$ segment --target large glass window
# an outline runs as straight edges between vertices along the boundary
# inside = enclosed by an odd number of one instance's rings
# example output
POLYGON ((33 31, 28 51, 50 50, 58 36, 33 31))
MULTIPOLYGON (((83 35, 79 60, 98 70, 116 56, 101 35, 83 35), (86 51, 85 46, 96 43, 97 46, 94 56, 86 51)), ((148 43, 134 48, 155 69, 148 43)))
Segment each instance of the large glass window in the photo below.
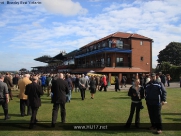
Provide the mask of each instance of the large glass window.
POLYGON ((101 64, 104 64, 104 58, 101 58, 101 64))
POLYGON ((98 60, 95 61, 97 67, 98 64, 98 60))
POLYGON ((86 61, 86 67, 89 67, 89 61, 86 61))
POLYGON ((70 59, 69 62, 69 66, 71 64, 75 64, 74 59, 70 59))
POLYGON ((78 59, 78 65, 81 65, 81 61, 82 60, 78 59))
POLYGON ((98 49, 100 49, 100 44, 98 44, 98 49))
POLYGON ((106 47, 106 43, 104 42, 103 41, 102 47, 105 48, 106 47))
POLYGON ((96 44, 95 46, 94 44, 94 50, 98 49, 97 48, 96 44))
POLYGON ((86 53, 87 51, 86 47, 85 49, 82 50, 80 54, 86 53))
POLYGON ((67 61, 64 61, 63 63, 64 65, 68 65, 69 63, 68 59, 67 61))
POLYGON ((117 57, 116 60, 116 66, 118 67, 123 66, 123 58, 121 58, 117 57))
POLYGON ((93 50, 93 46, 92 46, 89 47, 91 52, 93 50))
POLYGON ((107 59, 107 66, 110 67, 111 65, 111 58, 109 56, 107 59))
POLYGON ((108 45, 111 49, 112 45, 112 42, 113 41, 109 40, 109 45, 108 45))
POLYGON ((119 48, 123 49, 123 41, 121 40, 117 40, 116 43, 116 47, 119 48))
POLYGON ((91 60, 90 63, 92 67, 94 63, 94 62, 91 60))
POLYGON ((101 58, 101 67, 104 66, 104 58, 101 58))

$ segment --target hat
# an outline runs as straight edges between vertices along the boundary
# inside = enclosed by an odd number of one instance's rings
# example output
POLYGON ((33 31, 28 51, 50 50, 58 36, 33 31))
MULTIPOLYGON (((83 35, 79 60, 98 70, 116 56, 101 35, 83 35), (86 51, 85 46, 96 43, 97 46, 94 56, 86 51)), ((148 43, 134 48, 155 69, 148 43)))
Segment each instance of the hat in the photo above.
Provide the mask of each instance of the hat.
POLYGON ((157 75, 154 73, 151 74, 152 77, 157 75))

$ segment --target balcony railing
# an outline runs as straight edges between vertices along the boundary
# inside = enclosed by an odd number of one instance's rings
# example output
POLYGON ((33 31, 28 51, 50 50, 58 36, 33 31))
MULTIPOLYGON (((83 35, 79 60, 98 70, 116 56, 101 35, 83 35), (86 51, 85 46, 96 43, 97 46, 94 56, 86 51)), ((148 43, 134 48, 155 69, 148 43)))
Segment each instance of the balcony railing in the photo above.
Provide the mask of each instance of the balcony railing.
POLYGON ((127 49, 130 50, 131 48, 132 47, 128 44, 123 44, 123 49, 127 49))
MULTIPOLYGON (((128 44, 123 44, 123 48, 121 48, 119 49, 130 50, 131 48, 132 47, 128 44)), ((77 52, 76 56, 87 53, 88 52, 86 51, 81 51, 77 52)), ((97 49, 93 49, 90 51, 88 51, 89 52, 97 50, 99 50, 98 47, 97 49)), ((106 47, 100 47, 100 49, 104 48, 108 48, 106 47)), ((116 47, 115 46, 115 48, 116 48, 116 47)))
MULTIPOLYGON (((103 63, 101 62, 97 62, 95 63, 91 63, 83 64, 79 64, 78 63, 77 68, 98 68, 109 67, 114 67, 112 66, 111 65, 111 63, 105 63, 107 62, 103 63)), ((130 63, 128 62, 123 62, 121 63, 116 63, 116 66, 115 67, 131 67, 130 63)))
POLYGON ((115 67, 131 67, 131 63, 129 62, 117 62, 115 67))

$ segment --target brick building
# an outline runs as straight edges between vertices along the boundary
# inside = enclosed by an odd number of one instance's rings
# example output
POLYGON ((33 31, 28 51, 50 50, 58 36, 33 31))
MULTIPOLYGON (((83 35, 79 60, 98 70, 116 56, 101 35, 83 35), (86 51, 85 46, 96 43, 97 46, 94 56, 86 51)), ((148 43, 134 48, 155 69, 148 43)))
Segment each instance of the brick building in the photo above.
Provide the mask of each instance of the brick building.
POLYGON ((75 65, 78 67, 71 72, 73 72, 84 73, 90 70, 92 70, 98 73, 102 74, 106 74, 109 78, 109 79, 111 83, 111 77, 118 76, 121 80, 123 75, 127 77, 129 81, 135 73, 150 73, 152 69, 152 44, 153 40, 144 36, 137 34, 125 33, 119 32, 115 32, 117 33, 112 34, 100 39, 90 43, 80 48, 80 49, 75 57, 75 65))
POLYGON ((66 65, 66 69, 68 69, 70 73, 86 73, 91 70, 95 71, 96 73, 103 74, 107 75, 109 77, 109 81, 112 82, 111 80, 114 76, 118 76, 120 80, 121 78, 122 80, 122 76, 126 76, 128 80, 129 81, 130 81, 133 75, 137 73, 150 73, 152 69, 152 44, 153 40, 147 37, 137 34, 125 33, 121 32, 117 32, 112 34, 95 41, 92 42, 82 47, 78 50, 72 51, 72 52, 65 55, 64 55, 66 59, 62 60, 65 62, 58 65, 58 71, 62 71, 61 67, 66 65), (65 63, 70 61, 71 59, 71 63, 65 63))

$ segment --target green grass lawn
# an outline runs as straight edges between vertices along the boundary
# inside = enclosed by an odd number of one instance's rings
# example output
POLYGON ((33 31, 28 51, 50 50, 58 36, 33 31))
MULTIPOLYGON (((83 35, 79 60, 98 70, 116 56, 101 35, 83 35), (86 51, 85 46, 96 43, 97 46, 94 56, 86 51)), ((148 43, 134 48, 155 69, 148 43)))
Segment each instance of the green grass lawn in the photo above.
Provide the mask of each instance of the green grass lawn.
MULTIPOLYGON (((131 101, 127 94, 127 90, 122 90, 124 91, 116 92, 111 91, 105 92, 97 92, 94 99, 90 99, 90 95, 89 91, 86 91, 86 99, 83 101, 81 100, 80 93, 73 92, 71 102, 66 104, 66 112, 67 110, 66 121, 68 123, 105 123, 104 126, 108 123, 120 123, 120 129, 125 123, 129 115, 131 101)), ((65 130, 54 130, 49 127, 46 129, 49 131, 43 130, 29 130, 25 128, 29 126, 24 126, 24 130, 22 132, 20 129, 10 130, 0 130, 0 136, 4 135, 8 136, 13 135, 24 135, 28 136, 33 135, 41 136, 47 135, 45 136, 52 135, 60 136, 69 135, 103 135, 101 136, 108 135, 136 135, 143 136, 148 135, 153 135, 152 131, 147 130, 144 125, 149 125, 149 119, 147 109, 145 104, 145 100, 143 100, 144 109, 140 111, 141 121, 143 128, 138 130, 133 127, 128 130, 119 129, 121 130, 115 130, 105 131, 107 130, 97 131, 69 130, 71 131, 65 130)), ((171 125, 173 123, 181 123, 181 107, 180 109, 181 92, 180 88, 167 88, 167 104, 162 107, 162 121, 164 124, 167 123, 171 125)), ((16 97, 19 92, 17 91, 13 91, 14 96, 12 101, 10 101, 9 106, 9 114, 12 118, 10 120, 4 121, 3 109, 1 107, 0 114, 0 123, 29 123, 30 116, 20 117, 19 99, 16 97)), ((39 109, 37 116, 39 123, 47 123, 50 127, 52 112, 52 104, 50 98, 45 95, 42 98, 42 105, 39 109)), ((181 135, 181 131, 176 130, 172 130, 172 125, 170 130, 163 130, 163 135, 181 135)), ((60 121, 60 110, 59 112, 57 122, 57 126, 60 121)), ((134 117, 133 122, 134 124, 134 117)))

